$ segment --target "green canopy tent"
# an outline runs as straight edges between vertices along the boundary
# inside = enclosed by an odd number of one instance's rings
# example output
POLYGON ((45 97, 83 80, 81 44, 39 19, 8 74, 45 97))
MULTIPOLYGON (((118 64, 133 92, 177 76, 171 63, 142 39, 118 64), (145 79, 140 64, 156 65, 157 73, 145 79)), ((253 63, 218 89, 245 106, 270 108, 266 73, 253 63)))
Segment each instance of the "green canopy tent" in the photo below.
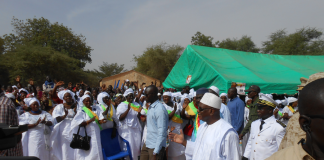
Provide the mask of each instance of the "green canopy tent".
POLYGON ((295 94, 297 87, 300 83, 300 78, 304 77, 308 78, 311 74, 324 71, 324 56, 313 56, 291 55, 275 55, 236 51, 226 49, 198 46, 192 45, 188 45, 166 79, 163 83, 164 88, 174 88, 179 90, 188 85, 193 88, 198 89, 202 87, 209 87, 213 85, 218 87, 221 93, 223 92, 227 92, 227 89, 231 87, 232 82, 238 83, 236 82, 246 83, 245 89, 252 85, 259 85, 262 93, 291 94, 295 94), (191 76, 191 81, 188 80, 188 76, 191 76))

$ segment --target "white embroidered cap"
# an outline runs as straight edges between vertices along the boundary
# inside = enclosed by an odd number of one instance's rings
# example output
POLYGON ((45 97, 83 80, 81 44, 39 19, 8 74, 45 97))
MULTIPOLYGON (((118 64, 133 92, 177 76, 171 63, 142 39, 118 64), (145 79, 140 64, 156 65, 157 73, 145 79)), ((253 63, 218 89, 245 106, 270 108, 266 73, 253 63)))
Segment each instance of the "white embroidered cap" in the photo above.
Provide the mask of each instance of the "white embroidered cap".
POLYGON ((209 93, 205 93, 200 102, 213 108, 220 109, 221 107, 222 100, 217 96, 215 94, 209 93))

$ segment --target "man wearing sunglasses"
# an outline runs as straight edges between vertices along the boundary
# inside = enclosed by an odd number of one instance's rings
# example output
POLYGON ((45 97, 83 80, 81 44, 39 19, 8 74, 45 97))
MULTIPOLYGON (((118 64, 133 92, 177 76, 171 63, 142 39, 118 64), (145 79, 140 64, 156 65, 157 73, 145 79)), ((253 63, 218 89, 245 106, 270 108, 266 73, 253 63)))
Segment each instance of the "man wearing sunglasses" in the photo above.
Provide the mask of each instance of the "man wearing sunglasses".
POLYGON ((185 140, 182 130, 180 130, 180 135, 175 133, 170 132, 169 137, 172 141, 184 145, 186 148, 185 152, 186 156, 186 159, 201 160, 227 159, 230 160, 240 160, 241 158, 239 151, 239 143, 238 136, 235 130, 229 123, 222 119, 220 117, 221 99, 213 93, 205 93, 200 102, 198 108, 198 114, 199 118, 205 122, 199 128, 195 142, 185 140))
POLYGON ((298 143, 294 143, 294 145, 279 151, 267 159, 270 160, 274 160, 278 159, 285 160, 315 160, 324 159, 324 73, 321 72, 322 75, 320 79, 309 81, 313 78, 311 75, 306 85, 300 93, 298 102, 299 112, 300 113, 299 122, 301 129, 306 132, 306 139, 301 139, 298 143))

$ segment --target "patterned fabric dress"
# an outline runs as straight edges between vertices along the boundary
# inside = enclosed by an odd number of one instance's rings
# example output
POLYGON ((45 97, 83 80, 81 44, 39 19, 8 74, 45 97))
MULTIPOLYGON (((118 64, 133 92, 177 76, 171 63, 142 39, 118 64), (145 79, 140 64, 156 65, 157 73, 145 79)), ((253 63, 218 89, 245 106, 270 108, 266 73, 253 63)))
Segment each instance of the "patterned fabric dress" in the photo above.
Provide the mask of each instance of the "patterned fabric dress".
MULTIPOLYGON (((0 123, 4 123, 10 125, 19 125, 18 117, 16 109, 14 104, 11 99, 7 98, 6 96, 2 96, 1 98, 0 96, 0 123)), ((23 156, 22 145, 20 141, 16 146, 16 147, 5 150, 0 150, 0 156, 23 156)))

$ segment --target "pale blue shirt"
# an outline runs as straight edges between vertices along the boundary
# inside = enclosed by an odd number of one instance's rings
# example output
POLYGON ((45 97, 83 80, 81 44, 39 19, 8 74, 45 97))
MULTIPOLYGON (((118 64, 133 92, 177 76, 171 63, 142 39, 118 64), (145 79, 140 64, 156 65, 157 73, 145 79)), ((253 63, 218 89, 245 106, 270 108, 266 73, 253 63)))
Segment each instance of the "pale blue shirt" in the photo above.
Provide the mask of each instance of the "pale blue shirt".
POLYGON ((167 110, 159 100, 158 100, 151 104, 150 106, 147 113, 147 129, 146 146, 147 148, 154 149, 153 153, 157 154, 159 153, 162 147, 166 147, 166 143, 167 133, 169 118, 167 110))
POLYGON ((223 119, 229 123, 231 124, 232 123, 231 120, 231 115, 230 111, 226 105, 222 103, 221 104, 220 114, 221 112, 224 118, 223 119))

